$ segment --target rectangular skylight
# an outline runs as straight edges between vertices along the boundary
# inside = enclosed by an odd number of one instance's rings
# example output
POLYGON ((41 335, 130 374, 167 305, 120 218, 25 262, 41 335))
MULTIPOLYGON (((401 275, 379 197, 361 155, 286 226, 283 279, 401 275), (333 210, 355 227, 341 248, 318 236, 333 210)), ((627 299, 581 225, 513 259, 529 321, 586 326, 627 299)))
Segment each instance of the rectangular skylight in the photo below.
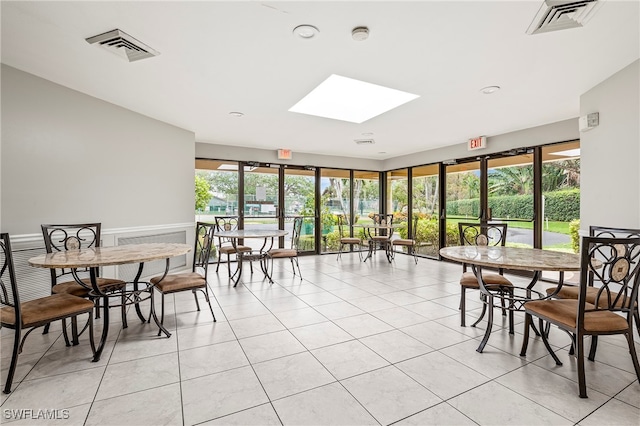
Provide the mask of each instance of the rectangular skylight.
POLYGON ((288 111, 357 123, 361 123, 406 103, 420 96, 413 94, 337 75, 333 74, 292 107, 288 111))

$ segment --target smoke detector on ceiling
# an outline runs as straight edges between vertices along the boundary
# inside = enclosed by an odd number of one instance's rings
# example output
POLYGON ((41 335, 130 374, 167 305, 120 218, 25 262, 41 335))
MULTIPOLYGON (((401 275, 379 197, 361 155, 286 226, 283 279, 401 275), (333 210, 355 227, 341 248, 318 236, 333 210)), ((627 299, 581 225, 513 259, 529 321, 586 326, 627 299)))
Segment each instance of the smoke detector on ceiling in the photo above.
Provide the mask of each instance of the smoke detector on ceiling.
POLYGON ((366 27, 357 27, 352 30, 352 36, 353 40, 358 41, 363 41, 369 38, 369 29, 366 27))
POLYGON ((542 5, 536 16, 527 30, 526 33, 530 35, 584 26, 602 4, 604 0, 545 0, 542 5))
POLYGON ((375 143, 374 139, 358 139, 354 140, 354 142, 359 145, 370 145, 375 144, 375 143))
POLYGON ((159 55, 160 53, 151 48, 128 34, 118 29, 91 37, 87 38, 86 41, 91 44, 96 44, 101 47, 126 59, 131 62, 159 55))

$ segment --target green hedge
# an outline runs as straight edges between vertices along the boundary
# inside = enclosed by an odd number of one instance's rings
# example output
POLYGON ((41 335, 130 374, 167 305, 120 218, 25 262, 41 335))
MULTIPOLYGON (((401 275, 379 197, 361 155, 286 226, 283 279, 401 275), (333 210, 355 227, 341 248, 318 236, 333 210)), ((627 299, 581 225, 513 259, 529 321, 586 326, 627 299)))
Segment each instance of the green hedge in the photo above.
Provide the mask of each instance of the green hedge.
MULTIPOLYGON (((579 217, 580 213, 580 193, 579 189, 550 192, 545 194, 545 214, 546 218, 552 221, 568 222, 579 217)), ((492 197, 492 216, 496 218, 509 218, 528 219, 533 217, 533 197, 530 195, 517 195, 513 196, 502 196, 492 197)), ((479 212, 479 199, 464 199, 466 200, 451 201, 447 202, 447 215, 452 216, 472 216, 474 212, 479 212)))
POLYGON ((580 193, 579 189, 572 190, 558 191, 545 194, 545 214, 549 220, 567 222, 574 220, 580 217, 580 193))

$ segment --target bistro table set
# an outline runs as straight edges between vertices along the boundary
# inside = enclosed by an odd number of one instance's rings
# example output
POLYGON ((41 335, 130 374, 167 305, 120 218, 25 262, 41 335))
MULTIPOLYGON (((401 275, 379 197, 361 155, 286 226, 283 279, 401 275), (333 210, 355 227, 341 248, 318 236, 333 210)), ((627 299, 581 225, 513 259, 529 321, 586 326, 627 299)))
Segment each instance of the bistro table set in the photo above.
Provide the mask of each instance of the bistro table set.
MULTIPOLYGON (((440 248, 440 255, 444 258, 470 266, 478 282, 483 309, 480 319, 488 312, 486 331, 476 351, 483 352, 491 335, 495 308, 511 312, 509 332, 513 333, 513 311, 525 312, 525 331, 521 355, 525 357, 530 327, 540 337, 557 364, 562 364, 548 343, 549 324, 554 324, 571 336, 571 354, 577 352, 580 396, 586 397, 582 340, 585 335, 593 336, 589 359, 594 360, 597 344, 597 336, 603 334, 624 334, 628 340, 633 363, 640 381, 640 368, 633 342, 632 322, 640 330, 637 298, 640 285, 640 231, 613 228, 591 227, 589 237, 583 237, 581 255, 540 249, 487 244, 492 237, 479 231, 487 228, 487 224, 477 224, 478 234, 474 237, 477 244, 440 248), (530 282, 526 285, 513 285, 509 282, 488 283, 482 269, 530 271, 530 282), (559 271, 558 285, 544 291, 535 287, 544 271, 559 271), (580 272, 580 285, 564 285, 564 272, 580 272), (532 322, 534 316, 539 318, 538 329, 532 322)), ((5 392, 9 392, 17 358, 25 338, 33 329, 58 319, 62 319, 65 339, 69 345, 64 321, 67 317, 72 319, 73 343, 77 345, 76 315, 89 313, 90 338, 94 362, 99 361, 108 338, 110 307, 122 306, 123 325, 126 329, 126 306, 133 305, 139 318, 144 322, 153 321, 168 338, 172 335, 164 326, 164 295, 181 289, 161 288, 163 306, 162 319, 158 319, 153 301, 154 287, 160 287, 170 268, 170 259, 190 252, 192 247, 186 244, 166 243, 134 244, 100 248, 100 224, 72 225, 79 229, 74 236, 63 232, 63 247, 50 248, 51 236, 43 230, 48 253, 28 259, 30 266, 52 270, 52 282, 56 285, 56 269, 72 275, 72 282, 53 286, 53 291, 67 294, 42 298, 43 303, 26 302, 21 312, 8 234, 1 234, 3 254, 0 279, 2 305, 2 325, 16 329, 14 353, 5 392), (131 282, 100 278, 101 267, 138 263, 137 273, 131 282), (63 306, 71 302, 67 311, 27 321, 32 328, 21 338, 21 321, 33 314, 26 306, 63 306), (73 294, 88 298, 95 305, 96 317, 100 312, 103 318, 101 336, 97 347, 93 339, 92 304, 81 304, 73 294), (165 260, 164 274, 149 281, 141 280, 145 263, 158 260, 165 260), (151 300, 148 318, 141 312, 140 302, 151 300), (92 229, 90 225, 97 225, 88 239, 84 233, 92 229), (5 284, 8 280, 5 273, 10 275, 11 291, 5 284)), ((206 255, 202 284, 185 288, 191 290, 205 288, 205 298, 209 302, 205 268, 210 263, 209 254, 214 236, 229 239, 233 245, 237 259, 237 270, 228 278, 236 285, 241 281, 244 261, 258 261, 267 279, 273 283, 266 261, 275 239, 285 236, 288 232, 283 230, 213 230, 213 225, 197 222, 194 259, 206 255), (263 239, 259 250, 241 251, 238 245, 245 239, 263 239)), ((372 224, 352 225, 364 229, 364 234, 369 240, 368 260, 378 248, 384 251, 389 262, 393 261, 391 237, 397 226, 383 220, 372 224)), ((183 276, 202 279, 196 274, 194 261, 194 272, 183 276)))

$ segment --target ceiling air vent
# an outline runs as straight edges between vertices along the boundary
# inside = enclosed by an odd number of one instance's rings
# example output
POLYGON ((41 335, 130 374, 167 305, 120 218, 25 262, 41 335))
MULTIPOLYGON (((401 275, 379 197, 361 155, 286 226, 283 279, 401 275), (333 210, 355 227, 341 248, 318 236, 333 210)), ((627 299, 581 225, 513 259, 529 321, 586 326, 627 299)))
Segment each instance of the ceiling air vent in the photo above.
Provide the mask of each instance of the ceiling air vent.
POLYGON ((536 16, 527 30, 526 33, 530 35, 584 26, 602 4, 603 0, 583 0, 579 1, 571 0, 545 0, 542 5, 536 16))
POLYGON ((375 141, 372 139, 358 139, 354 140, 354 142, 359 145, 370 145, 375 144, 375 141))
POLYGON ((131 62, 161 54, 133 37, 118 29, 116 29, 102 34, 87 38, 86 41, 91 44, 96 44, 126 59, 131 62))

